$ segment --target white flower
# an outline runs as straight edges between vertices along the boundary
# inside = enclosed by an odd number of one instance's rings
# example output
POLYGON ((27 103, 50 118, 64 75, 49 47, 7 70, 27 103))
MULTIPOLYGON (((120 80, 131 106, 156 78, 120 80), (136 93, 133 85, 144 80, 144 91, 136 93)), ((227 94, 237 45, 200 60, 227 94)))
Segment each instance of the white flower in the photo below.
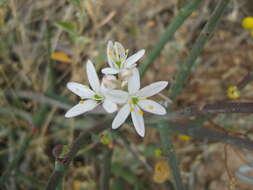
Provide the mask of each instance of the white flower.
POLYGON ((138 134, 142 137, 144 137, 145 133, 145 129, 143 115, 143 111, 141 110, 155 114, 162 115, 166 114, 166 111, 164 107, 154 101, 147 99, 147 98, 152 96, 158 93, 165 88, 168 84, 169 83, 165 81, 161 81, 153 83, 141 89, 140 88, 140 81, 139 72, 137 68, 133 69, 133 75, 129 78, 128 85, 128 91, 129 91, 127 100, 125 104, 123 106, 118 112, 112 123, 112 129, 116 129, 122 125, 125 121, 130 113, 131 113, 131 117, 135 128, 138 134))
POLYGON ((115 112, 117 110, 117 106, 116 103, 112 102, 110 98, 111 97, 107 95, 107 89, 102 85, 100 85, 99 79, 98 77, 94 66, 90 60, 88 60, 86 66, 86 70, 89 83, 92 89, 92 90, 88 87, 79 83, 73 82, 71 82, 67 83, 67 88, 77 95, 81 98, 81 101, 76 105, 69 110, 68 111, 64 116, 68 118, 76 116, 91 110, 95 108, 98 105, 102 103, 104 109, 109 113, 115 112))
POLYGON ((112 41, 109 41, 107 45, 107 54, 108 62, 110 67, 109 67, 102 69, 102 73, 107 74, 117 74, 121 73, 122 75, 123 76, 131 74, 131 70, 136 67, 136 62, 145 54, 145 50, 141 50, 131 56, 127 58, 128 54, 128 50, 124 50, 126 49, 118 42, 113 43, 112 41))

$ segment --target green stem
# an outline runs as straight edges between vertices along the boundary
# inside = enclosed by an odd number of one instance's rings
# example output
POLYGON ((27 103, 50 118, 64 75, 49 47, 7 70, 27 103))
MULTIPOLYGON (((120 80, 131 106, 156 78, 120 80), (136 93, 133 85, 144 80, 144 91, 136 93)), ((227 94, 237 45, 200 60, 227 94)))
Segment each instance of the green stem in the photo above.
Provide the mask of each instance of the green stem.
POLYGON ((157 43, 154 47, 149 54, 149 55, 142 65, 140 65, 140 72, 141 78, 149 67, 153 64, 154 60, 160 55, 160 53, 166 44, 167 42, 171 40, 175 33, 178 29, 191 14, 194 10, 198 8, 198 7, 202 1, 203 0, 192 0, 192 1, 179 11, 178 15, 172 22, 161 36, 161 37, 157 43))
POLYGON ((62 174, 59 180, 59 182, 56 187, 56 190, 62 190, 63 189, 64 175, 65 168, 64 164, 60 163, 62 162, 56 161, 55 166, 55 171, 62 173, 63 175, 62 174))
POLYGON ((102 122, 95 126, 91 128, 84 130, 74 142, 69 151, 64 159, 64 162, 61 163, 63 168, 65 169, 59 170, 56 169, 58 168, 55 168, 46 185, 44 189, 45 190, 54 190, 61 181, 64 176, 64 174, 70 164, 72 160, 76 155, 80 149, 84 147, 84 145, 88 143, 90 138, 90 135, 93 133, 98 133, 104 130, 109 125, 110 121, 111 120, 103 120, 102 122))
POLYGON ((112 149, 110 149, 106 148, 105 153, 104 151, 103 159, 101 163, 101 167, 100 180, 100 188, 98 189, 103 190, 109 190, 110 188, 110 183, 109 185, 110 179, 111 162, 112 157, 112 153, 113 153, 112 149))
POLYGON ((195 43, 192 48, 188 56, 181 66, 176 77, 175 82, 172 86, 171 91, 171 99, 175 99, 178 94, 182 91, 183 86, 186 81, 197 58, 200 54, 204 47, 206 43, 210 38, 215 28, 222 16, 226 7, 230 1, 228 0, 220 0, 213 13, 204 28, 201 32, 195 43))
POLYGON ((172 141, 172 136, 169 135, 168 125, 167 127, 166 124, 162 122, 159 126, 159 130, 161 141, 161 143, 163 155, 165 155, 169 163, 170 167, 171 168, 175 184, 175 189, 178 190, 184 190, 184 188, 181 177, 180 170, 178 166, 178 164, 172 141))

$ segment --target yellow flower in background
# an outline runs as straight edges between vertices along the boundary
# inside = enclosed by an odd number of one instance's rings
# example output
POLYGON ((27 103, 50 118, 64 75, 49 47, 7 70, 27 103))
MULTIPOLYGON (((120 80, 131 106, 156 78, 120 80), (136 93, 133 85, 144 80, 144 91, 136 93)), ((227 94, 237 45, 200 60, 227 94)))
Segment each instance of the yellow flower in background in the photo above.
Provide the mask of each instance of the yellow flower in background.
POLYGON ((62 52, 55 52, 51 54, 51 59, 62 62, 68 63, 72 63, 72 60, 66 53, 62 52))
POLYGON ((75 182, 74 180, 72 186, 73 190, 80 190, 81 188, 81 182, 79 180, 75 180, 75 182))
POLYGON ((170 179, 171 178, 171 174, 170 169, 167 162, 165 161, 160 161, 158 162, 157 162, 154 169, 154 173, 153 178, 154 182, 159 183, 164 183, 165 181, 170 179))
POLYGON ((245 17, 242 22, 242 26, 246 29, 252 30, 253 28, 253 17, 245 17))
POLYGON ((232 99, 236 99, 240 97, 240 92, 238 88, 236 87, 238 86, 230 86, 227 90, 227 94, 228 98, 232 99))
POLYGON ((187 141, 191 140, 191 137, 186 135, 179 135, 178 138, 183 141, 187 141))

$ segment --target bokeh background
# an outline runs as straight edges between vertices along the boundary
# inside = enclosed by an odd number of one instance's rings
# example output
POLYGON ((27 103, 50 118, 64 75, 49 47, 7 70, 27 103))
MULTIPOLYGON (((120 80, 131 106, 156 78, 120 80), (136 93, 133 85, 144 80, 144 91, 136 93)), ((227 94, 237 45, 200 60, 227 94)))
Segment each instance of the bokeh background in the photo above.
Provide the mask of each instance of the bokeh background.
MULTIPOLYGON (((59 144, 71 144, 82 130, 95 125, 106 116, 99 114, 86 114, 73 119, 64 118, 65 111, 79 99, 66 89, 66 82, 73 81, 87 84, 85 64, 88 58, 94 62, 97 70, 101 75, 100 69, 107 65, 106 54, 106 45, 109 40, 120 41, 132 54, 140 49, 146 49, 146 55, 138 64, 142 62, 183 5, 191 0, 45 0, 41 1, 29 0, 0 0, 0 7, 0 161, 0 173, 10 170, 12 171, 2 183, 2 189, 16 190, 21 189, 43 189, 54 167, 53 148, 59 144), (27 143, 23 142, 29 142, 24 155, 17 155, 27 143), (10 163, 18 157, 10 169, 10 163)), ((99 180, 101 173, 101 166, 108 151, 111 152, 111 175, 110 179, 111 189, 169 189, 166 180, 172 180, 170 171, 160 152, 160 144, 158 131, 147 124, 147 133, 143 140, 135 132, 132 124, 128 123, 115 132, 110 128, 98 134, 93 134, 89 144, 80 151, 66 173, 64 185, 65 189, 82 190, 99 189, 99 180)), ((253 15, 252 0, 231 0, 213 36, 198 59, 182 94, 170 105, 174 110, 193 105, 199 105, 218 102, 227 98, 227 88, 238 83, 253 67, 252 37, 249 31, 244 29, 241 24, 244 17, 253 15)), ((212 142, 178 135, 174 136, 175 150, 177 154, 184 183, 192 190, 213 190, 230 189, 251 190, 252 186, 233 177, 235 169, 253 160, 252 153, 217 142, 212 142)), ((204 0, 198 9, 190 16, 163 50, 160 56, 148 70, 142 80, 142 86, 160 80, 165 80, 172 83, 181 63, 187 55, 199 33, 217 4, 218 0, 204 0)), ((205 127, 235 135, 251 138, 253 121, 249 114, 234 114, 226 115, 222 114, 205 123, 205 127)), ((236 101, 252 101, 253 85, 249 84, 236 101)), ((169 87, 162 92, 165 97, 170 97, 169 87)), ((156 97, 162 104, 166 104, 166 98, 156 97)))

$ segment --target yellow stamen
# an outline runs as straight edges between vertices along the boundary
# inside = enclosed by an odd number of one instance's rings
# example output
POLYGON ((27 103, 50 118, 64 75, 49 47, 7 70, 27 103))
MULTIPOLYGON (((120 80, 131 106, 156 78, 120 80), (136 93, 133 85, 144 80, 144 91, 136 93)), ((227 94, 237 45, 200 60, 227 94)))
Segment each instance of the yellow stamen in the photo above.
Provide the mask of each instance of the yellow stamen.
POLYGON ((134 108, 132 107, 130 107, 130 112, 133 112, 134 110, 134 108))
POLYGON ((138 114, 143 115, 144 114, 143 111, 139 110, 138 113, 138 114))
POLYGON ((151 110, 155 108, 153 105, 150 105, 149 104, 148 109, 152 109, 151 110))
POLYGON ((81 90, 78 88, 76 88, 77 93, 79 91, 81 90))
POLYGON ((83 85, 83 87, 88 88, 88 86, 87 85, 83 85))
POLYGON ((129 51, 129 49, 126 49, 125 52, 127 55, 129 51))
POLYGON ((125 61, 125 58, 120 58, 120 61, 121 63, 125 61))
POLYGON ((83 104, 84 102, 84 100, 80 100, 79 103, 79 104, 83 104))

